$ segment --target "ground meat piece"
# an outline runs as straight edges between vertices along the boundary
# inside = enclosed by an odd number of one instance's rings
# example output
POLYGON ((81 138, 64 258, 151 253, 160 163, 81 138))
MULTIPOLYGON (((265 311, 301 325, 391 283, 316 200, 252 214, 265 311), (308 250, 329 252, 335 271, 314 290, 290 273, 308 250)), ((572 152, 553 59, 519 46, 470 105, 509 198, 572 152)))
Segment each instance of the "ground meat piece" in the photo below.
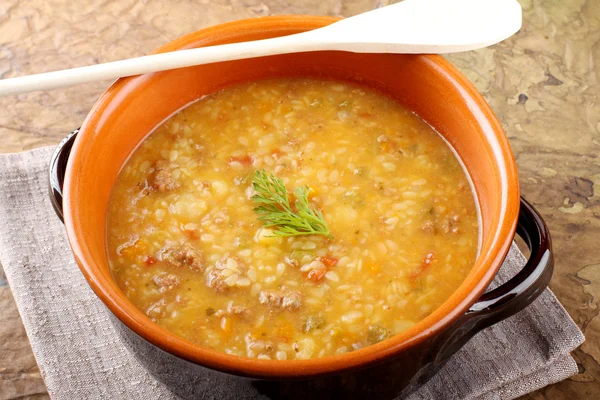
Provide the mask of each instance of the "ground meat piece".
POLYGON ((191 270, 196 272, 204 270, 203 256, 192 246, 188 243, 184 243, 178 248, 174 248, 168 249, 161 254, 161 261, 162 261, 169 266, 176 268, 187 267, 191 270))
POLYGON ((153 276, 153 282, 158 286, 161 293, 171 290, 179 286, 180 282, 178 277, 175 274, 161 273, 153 276))
POLYGON ((230 219, 229 215, 222 211, 221 211, 214 215, 213 222, 216 224, 220 224, 227 223, 231 220, 230 219))
POLYGON ((292 311, 297 309, 302 305, 301 297, 300 293, 295 291, 276 291, 262 290, 259 295, 259 300, 261 304, 266 305, 273 308, 278 308, 284 310, 288 310, 292 311))
POLYGON ((446 234, 451 233, 455 234, 459 232, 459 224, 460 218, 458 215, 454 214, 449 216, 448 216, 443 219, 440 226, 442 232, 446 234))
POLYGON ((247 307, 241 306, 233 306, 229 307, 228 312, 232 315, 237 315, 241 317, 247 317, 250 315, 250 311, 247 307))
POLYGON ((428 220, 426 221, 425 221, 421 228, 424 232, 431 233, 435 232, 435 226, 433 222, 434 221, 428 220))
POLYGON ((428 233, 432 233, 437 234, 440 232, 446 234, 452 233, 455 234, 459 232, 459 224, 460 218, 457 214, 453 214, 442 218, 438 218, 435 222, 431 220, 426 220, 421 227, 422 231, 428 233))
POLYGON ((154 320, 161 318, 165 315, 166 301, 163 297, 162 299, 161 299, 155 303, 149 306, 146 311, 146 315, 154 320))
POLYGON ((206 274, 206 282, 207 286, 213 288, 218 292, 222 292, 229 287, 248 287, 251 282, 249 278, 245 276, 246 269, 245 265, 235 258, 226 254, 226 255, 216 262, 215 267, 206 274))
POLYGON ((327 268, 324 266, 323 266, 313 269, 312 269, 308 272, 307 277, 310 280, 314 282, 320 282, 324 277, 327 272, 327 268))
POLYGON ((178 294, 175 299, 176 304, 182 306, 186 306, 189 300, 189 298, 182 296, 178 294))
POLYGON ((212 269, 206 276, 206 285, 209 287, 214 289, 217 293, 221 293, 227 289, 228 287, 224 280, 220 270, 216 269, 212 269))
POLYGON ((238 316, 242 318, 250 317, 250 310, 248 307, 229 304, 226 310, 222 309, 216 310, 218 311, 213 310, 213 314, 217 317, 230 316, 238 316))
POLYGON ((230 269, 238 273, 242 273, 245 268, 242 263, 238 261, 235 257, 231 257, 227 254, 217 261, 215 265, 217 269, 225 270, 226 269, 230 269))
POLYGON ((149 184, 152 189, 158 191, 171 191, 175 189, 179 186, 178 182, 172 178, 172 167, 167 161, 163 160, 158 160, 153 165, 154 170, 149 177, 149 184))

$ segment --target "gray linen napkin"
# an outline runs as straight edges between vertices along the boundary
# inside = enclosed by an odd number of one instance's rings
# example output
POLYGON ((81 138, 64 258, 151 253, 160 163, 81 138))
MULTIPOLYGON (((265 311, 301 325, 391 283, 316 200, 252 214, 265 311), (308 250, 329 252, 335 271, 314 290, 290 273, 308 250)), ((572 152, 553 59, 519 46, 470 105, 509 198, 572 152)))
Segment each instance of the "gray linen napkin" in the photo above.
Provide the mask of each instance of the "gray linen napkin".
MULTIPOLYGON (((47 195, 47 165, 52 149, 45 148, 23 153, 0 156, 0 258, 50 395, 54 399, 178 399, 174 395, 147 373, 121 344, 108 319, 107 311, 88 286, 72 257, 63 227, 54 213, 47 195)), ((442 371, 417 392, 409 396, 410 400, 432 399, 511 399, 577 374, 577 366, 569 353, 583 342, 583 335, 551 292, 547 289, 535 303, 520 313, 478 334, 448 362, 442 371)), ((514 245, 498 277, 502 280, 512 276, 526 260, 514 245)), ((261 398, 257 393, 229 393, 229 398, 261 398)), ((207 386, 206 397, 223 398, 223 393, 213 393, 207 386)))

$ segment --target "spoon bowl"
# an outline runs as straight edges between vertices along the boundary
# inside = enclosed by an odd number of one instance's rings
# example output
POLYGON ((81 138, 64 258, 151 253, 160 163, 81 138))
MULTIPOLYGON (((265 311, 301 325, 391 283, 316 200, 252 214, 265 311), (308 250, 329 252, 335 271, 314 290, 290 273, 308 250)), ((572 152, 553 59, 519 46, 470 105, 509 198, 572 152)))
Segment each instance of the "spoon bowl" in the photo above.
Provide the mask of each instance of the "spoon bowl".
POLYGON ((363 53, 370 53, 441 54, 479 49, 499 42, 511 36, 520 29, 522 22, 521 8, 517 0, 405 0, 405 1, 348 18, 322 28, 302 34, 305 38, 313 37, 315 48, 320 41, 326 50, 340 50, 363 53))

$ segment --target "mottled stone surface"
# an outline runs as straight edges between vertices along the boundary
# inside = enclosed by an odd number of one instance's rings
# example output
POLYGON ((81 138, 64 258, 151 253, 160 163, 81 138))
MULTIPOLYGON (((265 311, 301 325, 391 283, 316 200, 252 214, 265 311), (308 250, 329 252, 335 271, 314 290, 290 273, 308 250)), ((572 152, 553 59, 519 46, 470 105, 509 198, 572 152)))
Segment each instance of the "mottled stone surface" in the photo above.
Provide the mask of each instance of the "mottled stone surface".
MULTIPOLYGON (((522 192, 544 215, 553 235, 557 269, 550 286, 584 332, 588 340, 573 354, 581 367, 579 375, 529 395, 525 399, 596 399, 600 394, 600 257, 598 242, 600 234, 600 0, 520 0, 524 10, 524 28, 510 40, 487 49, 449 56, 483 94, 500 119, 510 140, 519 167, 522 192)), ((162 44, 190 31, 229 20, 274 14, 321 14, 349 16, 388 3, 384 0, 305 0, 301 1, 269 0, 125 0, 110 2, 102 0, 3 0, 0 4, 0 74, 3 78, 115 60, 145 54, 162 44)), ((0 152, 14 152, 57 143, 71 130, 79 125, 96 99, 110 82, 101 82, 45 93, 35 93, 0 99, 0 152)), ((45 398, 44 387, 8 289, 0 286, 0 399, 25 398, 45 398)))

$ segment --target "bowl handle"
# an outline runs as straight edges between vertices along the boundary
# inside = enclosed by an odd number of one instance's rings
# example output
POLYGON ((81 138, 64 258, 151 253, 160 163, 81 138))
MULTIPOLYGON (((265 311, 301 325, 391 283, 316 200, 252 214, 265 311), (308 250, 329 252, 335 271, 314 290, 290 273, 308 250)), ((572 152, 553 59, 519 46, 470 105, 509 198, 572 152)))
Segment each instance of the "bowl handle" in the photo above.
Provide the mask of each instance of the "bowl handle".
POLYGON ((55 211, 60 220, 64 222, 63 217, 63 213, 62 202, 63 198, 62 193, 66 169, 70 153, 74 142, 79 131, 79 128, 73 131, 62 140, 53 153, 50 162, 48 179, 50 200, 55 211))
POLYGON ((502 285, 482 295, 454 325, 457 329, 449 329, 450 337, 444 338, 437 354, 436 361, 441 362, 445 361, 479 331, 511 316, 522 310, 533 302, 547 287, 552 275, 554 262, 550 235, 548 229, 540 215, 531 205, 521 197, 517 233, 525 241, 531 252, 529 259, 523 268, 512 278, 502 285))

